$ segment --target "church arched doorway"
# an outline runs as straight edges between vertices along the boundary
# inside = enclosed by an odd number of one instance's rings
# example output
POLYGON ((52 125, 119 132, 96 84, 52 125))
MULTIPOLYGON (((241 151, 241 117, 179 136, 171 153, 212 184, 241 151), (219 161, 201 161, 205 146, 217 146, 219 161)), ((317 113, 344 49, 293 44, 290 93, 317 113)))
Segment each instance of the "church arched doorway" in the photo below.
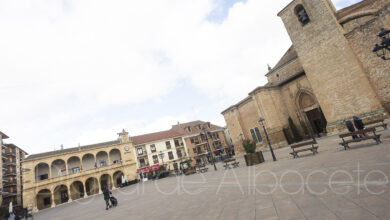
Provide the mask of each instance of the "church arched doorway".
POLYGON ((320 106, 316 100, 314 96, 314 95, 309 92, 305 91, 300 91, 297 97, 297 106, 298 106, 303 117, 306 117, 308 122, 310 123, 310 126, 315 134, 325 133, 326 131, 327 122, 325 117, 322 111, 320 106))

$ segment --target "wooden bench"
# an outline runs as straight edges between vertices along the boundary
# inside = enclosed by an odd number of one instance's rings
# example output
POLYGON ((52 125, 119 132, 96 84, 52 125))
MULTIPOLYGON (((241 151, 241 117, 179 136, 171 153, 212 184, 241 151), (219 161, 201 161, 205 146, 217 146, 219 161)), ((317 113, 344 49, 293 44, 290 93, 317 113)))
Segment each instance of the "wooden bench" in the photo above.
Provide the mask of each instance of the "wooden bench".
POLYGON ((348 147, 349 148, 350 148, 349 145, 350 143, 354 143, 366 140, 370 140, 371 139, 375 140, 377 144, 381 143, 380 136, 381 136, 379 133, 379 135, 375 133, 375 127, 370 127, 372 128, 368 128, 358 131, 341 134, 338 136, 343 139, 341 143, 338 143, 343 146, 346 151, 348 147), (344 140, 348 137, 356 136, 355 135, 359 137, 356 139, 354 139, 344 140), (370 136, 369 133, 372 133, 370 136))
POLYGON ((384 123, 384 119, 380 119, 382 120, 377 120, 365 123, 366 126, 371 125, 373 125, 375 126, 370 126, 370 128, 375 127, 375 128, 378 127, 383 127, 385 131, 386 129, 387 131, 387 123, 384 123), (381 124, 378 124, 379 122, 381 124), (376 125, 373 124, 377 124, 378 125, 376 125))
POLYGON ((223 160, 224 163, 225 161, 225 166, 224 164, 225 169, 227 169, 239 167, 239 162, 236 161, 236 159, 232 158, 228 159, 223 160))
POLYGON ((293 151, 289 154, 291 154, 295 157, 294 158, 300 157, 298 155, 298 153, 306 151, 312 151, 313 155, 319 152, 317 151, 318 147, 319 146, 315 146, 316 143, 312 140, 310 141, 303 142, 301 143, 293 144, 292 143, 291 148, 293 151), (310 146, 311 147, 302 148, 306 146, 310 146))
POLYGON ((198 172, 203 173, 204 173, 208 171, 208 167, 207 169, 206 165, 202 165, 200 164, 195 167, 198 168, 198 172))

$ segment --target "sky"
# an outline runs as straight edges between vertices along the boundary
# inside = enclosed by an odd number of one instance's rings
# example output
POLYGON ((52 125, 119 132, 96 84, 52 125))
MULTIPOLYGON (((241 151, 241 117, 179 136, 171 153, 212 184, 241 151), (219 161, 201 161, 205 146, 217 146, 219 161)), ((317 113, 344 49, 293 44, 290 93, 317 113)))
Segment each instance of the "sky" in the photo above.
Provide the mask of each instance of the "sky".
MULTIPOLYGON (((257 0, 146 0, 139 1, 119 0, 0 0, 0 91, 2 99, 0 110, 0 131, 11 137, 4 142, 15 144, 31 154, 59 149, 62 144, 65 148, 117 139, 117 133, 124 129, 132 136, 169 129, 173 124, 195 120, 209 121, 220 126, 226 126, 221 111, 246 97, 253 88, 266 83, 267 64, 274 66, 291 44, 282 22, 276 15, 290 0, 261 1, 257 0)), ((333 0, 338 9, 353 4, 358 0, 333 0)))

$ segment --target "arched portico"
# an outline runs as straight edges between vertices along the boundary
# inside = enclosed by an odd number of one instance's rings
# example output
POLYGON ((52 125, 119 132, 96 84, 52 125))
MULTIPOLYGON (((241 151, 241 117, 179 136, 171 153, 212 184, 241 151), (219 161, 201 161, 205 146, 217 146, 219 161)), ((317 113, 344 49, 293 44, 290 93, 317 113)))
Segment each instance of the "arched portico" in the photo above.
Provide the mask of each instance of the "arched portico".
POLYGON ((82 161, 82 168, 83 170, 87 170, 94 169, 95 167, 95 156, 93 154, 89 153, 84 155, 83 154, 82 161))
POLYGON ((69 174, 74 173, 80 172, 81 170, 81 163, 80 158, 76 156, 74 156, 70 157, 67 161, 67 165, 68 171, 69 174))
POLYGON ((64 203, 68 202, 69 198, 69 196, 68 189, 66 185, 58 185, 60 186, 56 186, 53 191, 53 196, 55 205, 63 204, 64 203))
POLYGON ((110 160, 112 164, 120 163, 122 160, 121 158, 121 154, 120 150, 113 148, 115 149, 112 149, 109 153, 110 160))
POLYGON ((112 180, 110 175, 108 174, 103 174, 102 176, 101 174, 100 181, 100 185, 102 190, 106 189, 104 188, 112 189, 112 180))
POLYGON ((94 177, 91 177, 86 180, 85 185, 86 192, 88 196, 92 195, 100 193, 99 192, 99 184, 98 180, 94 177))
POLYGON ((57 159, 53 161, 51 165, 51 178, 56 178, 54 177, 62 176, 67 174, 66 170, 67 170, 65 161, 61 159, 57 159))
POLYGON ((74 181, 70 186, 70 195, 72 200, 76 200, 84 197, 85 192, 84 191, 84 186, 82 182, 80 181, 74 181))
POLYGON ((52 204, 51 191, 47 189, 43 189, 39 191, 36 196, 37 206, 38 210, 47 209, 45 208, 50 208, 52 204))
POLYGON ((107 152, 103 151, 101 151, 97 153, 96 158, 97 162, 97 166, 100 167, 109 165, 108 156, 107 152))
POLYGON ((122 178, 124 175, 125 174, 121 171, 116 171, 113 175, 113 183, 116 188, 119 188, 121 186, 122 182, 122 178))
POLYGON ((46 163, 40 163, 36 165, 34 170, 35 174, 35 180, 36 182, 50 178, 49 173, 50 173, 50 169, 48 164, 46 163))

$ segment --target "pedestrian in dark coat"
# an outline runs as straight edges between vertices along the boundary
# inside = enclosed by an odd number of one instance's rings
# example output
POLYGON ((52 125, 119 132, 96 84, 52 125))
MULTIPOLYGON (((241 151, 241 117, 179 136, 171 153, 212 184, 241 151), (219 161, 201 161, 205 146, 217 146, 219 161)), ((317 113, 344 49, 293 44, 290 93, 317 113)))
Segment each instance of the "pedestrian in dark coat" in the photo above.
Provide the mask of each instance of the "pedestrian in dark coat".
MULTIPOLYGON (((349 131, 350 132, 354 132, 355 130, 355 128, 353 124, 350 120, 346 120, 345 123, 347 127, 347 128, 349 131)), ((357 139, 358 137, 357 135, 353 135, 352 137, 353 139, 357 139)))
POLYGON ((353 119, 355 127, 359 130, 363 130, 364 129, 364 125, 361 119, 356 116, 353 116, 353 119))
POLYGON ((110 194, 112 194, 106 186, 103 191, 104 199, 106 203, 106 209, 107 211, 110 207, 110 203, 109 202, 110 198, 110 194))

